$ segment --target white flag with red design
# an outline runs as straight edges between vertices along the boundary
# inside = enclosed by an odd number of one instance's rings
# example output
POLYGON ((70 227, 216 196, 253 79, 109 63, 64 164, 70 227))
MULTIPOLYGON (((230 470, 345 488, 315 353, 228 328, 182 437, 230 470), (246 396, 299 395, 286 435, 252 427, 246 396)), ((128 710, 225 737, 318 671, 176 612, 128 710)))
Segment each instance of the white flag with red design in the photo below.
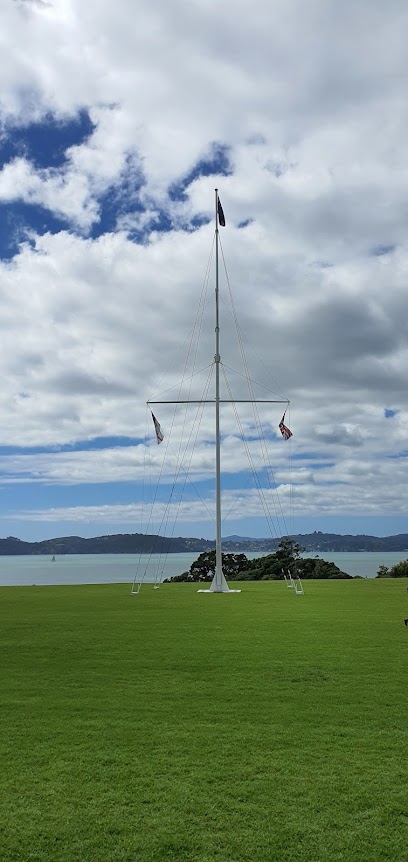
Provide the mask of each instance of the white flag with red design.
POLYGON ((163 431, 162 433, 161 427, 158 421, 154 415, 152 411, 151 413, 154 425, 156 436, 157 444, 159 444, 163 442, 164 436, 163 431))

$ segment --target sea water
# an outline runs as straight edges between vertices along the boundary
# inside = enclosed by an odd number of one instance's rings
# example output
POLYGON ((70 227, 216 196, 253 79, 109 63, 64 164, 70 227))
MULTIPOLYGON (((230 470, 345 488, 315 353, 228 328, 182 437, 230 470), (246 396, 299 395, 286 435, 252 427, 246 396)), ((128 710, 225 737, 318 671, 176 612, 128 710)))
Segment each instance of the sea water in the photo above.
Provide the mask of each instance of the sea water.
MULTIPOLYGON (((178 575, 188 570, 191 564, 198 556, 196 552, 164 555, 112 554, 60 555, 53 562, 51 556, 0 556, 0 586, 92 584, 105 583, 132 583, 134 579, 151 583, 178 575)), ((349 553, 310 553, 301 555, 307 557, 318 557, 334 563, 343 571, 350 575, 368 578, 374 578, 381 564, 389 568, 398 562, 408 558, 407 552, 351 552, 349 553)), ((258 553, 248 552, 247 557, 251 559, 262 556, 258 553)))

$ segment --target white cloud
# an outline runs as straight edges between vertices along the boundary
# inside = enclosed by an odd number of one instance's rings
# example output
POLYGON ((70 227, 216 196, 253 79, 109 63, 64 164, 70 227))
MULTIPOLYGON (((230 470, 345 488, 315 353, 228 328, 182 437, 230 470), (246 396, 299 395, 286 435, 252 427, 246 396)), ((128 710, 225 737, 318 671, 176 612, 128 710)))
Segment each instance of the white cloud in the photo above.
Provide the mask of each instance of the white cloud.
POLYGON ((8 203, 15 201, 22 201, 28 204, 40 205, 58 216, 64 218, 74 225, 87 232, 93 223, 98 220, 98 206, 92 196, 87 177, 83 173, 75 172, 71 170, 63 172, 52 169, 34 169, 26 159, 18 158, 5 166, 0 174, 0 202, 8 203))
MULTIPOLYGON (((187 172, 214 140, 231 145, 234 163, 245 161, 249 139, 263 139, 267 145, 258 154, 262 168, 276 162, 292 165, 280 185, 295 192, 293 205, 303 196, 309 208, 338 182, 346 192, 349 184, 360 189, 371 178, 373 194, 382 175, 397 182, 401 167, 405 170, 403 113, 406 54, 404 37, 408 14, 402 3, 359 5, 343 4, 340 12, 335 3, 311 2, 307 8, 298 0, 257 1, 250 11, 245 3, 225 2, 214 11, 212 3, 138 4, 137 9, 127 0, 81 4, 78 0, 39 7, 9 3, 4 19, 2 100, 4 116, 20 123, 50 110, 64 117, 87 105, 100 126, 93 139, 74 155, 78 171, 119 174, 124 154, 136 148, 142 158, 149 193, 162 200, 170 182, 187 172), (111 112, 100 106, 117 106, 111 112)), ((237 180, 253 201, 257 180, 251 170, 237 180)), ((256 172, 266 192, 265 170, 256 172)), ((295 208, 287 216, 293 225, 297 220, 295 208)), ((308 221, 313 226, 313 210, 308 221)))
MULTIPOLYGON (((404 491, 406 483, 406 468, 401 472, 401 462, 385 461, 379 463, 366 457, 359 465, 348 459, 338 467, 315 470, 295 469, 285 476, 284 472, 277 491, 265 488, 261 498, 257 489, 243 488, 223 492, 222 505, 225 519, 223 527, 224 533, 228 531, 228 520, 247 522, 250 530, 252 520, 268 517, 273 521, 273 533, 280 535, 287 531, 293 531, 293 518, 320 516, 323 512, 325 516, 389 516, 408 515, 408 507, 404 491)), ((140 498, 129 504, 115 504, 25 509, 14 516, 17 521, 60 523, 64 521, 116 525, 141 525, 149 532, 166 522, 169 535, 176 520, 178 524, 214 523, 215 517, 214 495, 201 498, 156 502, 152 511, 140 498)), ((85 462, 74 457, 70 464, 79 463, 78 481, 94 481, 99 475, 95 458, 88 459, 85 476, 83 469, 85 462)), ((125 475, 119 467, 118 453, 101 458, 102 469, 109 461, 113 468, 107 472, 107 479, 125 475)), ((132 462, 128 454, 122 461, 122 465, 132 462)), ((69 480, 75 482, 75 471, 69 480)), ((270 530, 265 525, 265 536, 270 530)), ((130 469, 126 476, 133 475, 130 469)))
MULTIPOLYGON (((100 436, 124 435, 144 439, 146 398, 175 384, 182 368, 183 345, 193 323, 212 239, 210 226, 189 234, 180 229, 185 220, 212 212, 214 184, 220 186, 228 227, 221 234, 241 327, 292 402, 293 448, 300 460, 295 505, 300 513, 404 511, 405 461, 388 457, 408 448, 406 273, 408 263, 406 186, 407 182, 406 50, 407 6, 399 2, 346 3, 255 0, 250 8, 244 2, 159 4, 68 0, 61 3, 7 3, 0 37, 2 86, 0 104, 3 133, 51 113, 62 121, 85 107, 96 127, 84 144, 67 148, 62 168, 38 168, 23 155, 7 163, 0 173, 0 201, 41 205, 83 234, 30 235, 12 262, 0 263, 2 306, 0 437, 1 445, 59 445, 100 436), (169 185, 181 181, 201 158, 208 157, 215 141, 226 147, 233 171, 229 177, 200 177, 190 184, 184 202, 169 198, 169 185), (101 217, 100 196, 128 179, 132 205, 118 211, 117 231, 93 240, 85 237, 101 217), (128 240, 128 229, 153 229, 160 208, 168 214, 175 228, 165 235, 152 233, 144 246, 128 240), (302 459, 310 452, 333 465, 317 468, 302 459), (384 417, 385 406, 400 410, 391 420, 384 417), (233 227, 252 218, 245 230, 233 227)), ((60 453, 1 460, 6 481, 20 481, 27 470, 36 483, 115 482, 140 477, 140 464, 133 448, 108 452, 60 453)), ((204 369, 215 353, 211 288, 205 312, 205 336, 196 363, 204 369)), ((210 417, 204 415, 194 469, 203 477, 209 468, 210 417)), ((230 315, 221 303, 224 363, 240 368, 238 348, 229 347, 230 315)), ((224 445, 224 467, 231 474, 242 465, 232 437, 224 445)), ((276 475, 287 482, 283 450, 276 446, 276 475)), ((254 378, 266 383, 264 368, 254 359, 254 378)), ((274 429, 280 417, 278 405, 268 416, 274 429)), ((240 510, 250 512, 255 504, 246 496, 240 510)), ((225 433, 233 435, 232 417, 226 416, 225 433)))

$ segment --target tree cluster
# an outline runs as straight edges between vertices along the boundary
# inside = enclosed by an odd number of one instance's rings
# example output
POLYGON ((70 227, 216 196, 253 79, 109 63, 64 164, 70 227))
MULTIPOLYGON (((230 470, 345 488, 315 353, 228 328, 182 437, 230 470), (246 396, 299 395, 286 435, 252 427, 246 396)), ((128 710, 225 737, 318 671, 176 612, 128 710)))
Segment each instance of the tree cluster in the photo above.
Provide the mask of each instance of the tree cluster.
POLYGON ((390 568, 384 565, 380 565, 376 577, 379 578, 401 578, 408 577, 408 559, 399 562, 390 568))
MULTIPOLYGON (((281 580, 291 574, 294 578, 298 576, 302 579, 340 579, 351 578, 351 576, 341 571, 334 563, 328 562, 317 557, 304 559, 299 556, 303 548, 290 538, 280 540, 276 553, 250 560, 242 553, 223 553, 222 558, 223 572, 227 581, 281 580)), ((203 552, 192 564, 189 571, 168 580, 172 582, 206 582, 211 581, 214 575, 216 558, 215 550, 203 552)))
MULTIPOLYGON (((213 577, 215 572, 216 556, 215 550, 202 552, 197 559, 193 562, 188 571, 167 580, 170 582, 203 582, 210 581, 213 577)), ((240 579, 240 575, 245 571, 248 563, 247 557, 242 553, 222 553, 222 559, 223 571, 227 580, 236 580, 240 579)))

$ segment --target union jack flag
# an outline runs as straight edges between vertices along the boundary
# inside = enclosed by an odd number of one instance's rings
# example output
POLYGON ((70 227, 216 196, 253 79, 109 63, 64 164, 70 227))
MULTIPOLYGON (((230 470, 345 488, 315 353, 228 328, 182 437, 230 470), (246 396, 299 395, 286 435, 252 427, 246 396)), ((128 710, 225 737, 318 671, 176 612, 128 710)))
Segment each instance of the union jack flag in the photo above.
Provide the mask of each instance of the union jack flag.
POLYGON ((293 435, 289 428, 284 424, 285 414, 284 414, 279 424, 279 428, 284 439, 287 440, 293 435))
POLYGON ((162 441, 163 443, 164 436, 163 431, 162 433, 161 427, 158 421, 154 415, 152 411, 151 412, 151 413, 154 425, 156 435, 157 443, 159 445, 162 441))

